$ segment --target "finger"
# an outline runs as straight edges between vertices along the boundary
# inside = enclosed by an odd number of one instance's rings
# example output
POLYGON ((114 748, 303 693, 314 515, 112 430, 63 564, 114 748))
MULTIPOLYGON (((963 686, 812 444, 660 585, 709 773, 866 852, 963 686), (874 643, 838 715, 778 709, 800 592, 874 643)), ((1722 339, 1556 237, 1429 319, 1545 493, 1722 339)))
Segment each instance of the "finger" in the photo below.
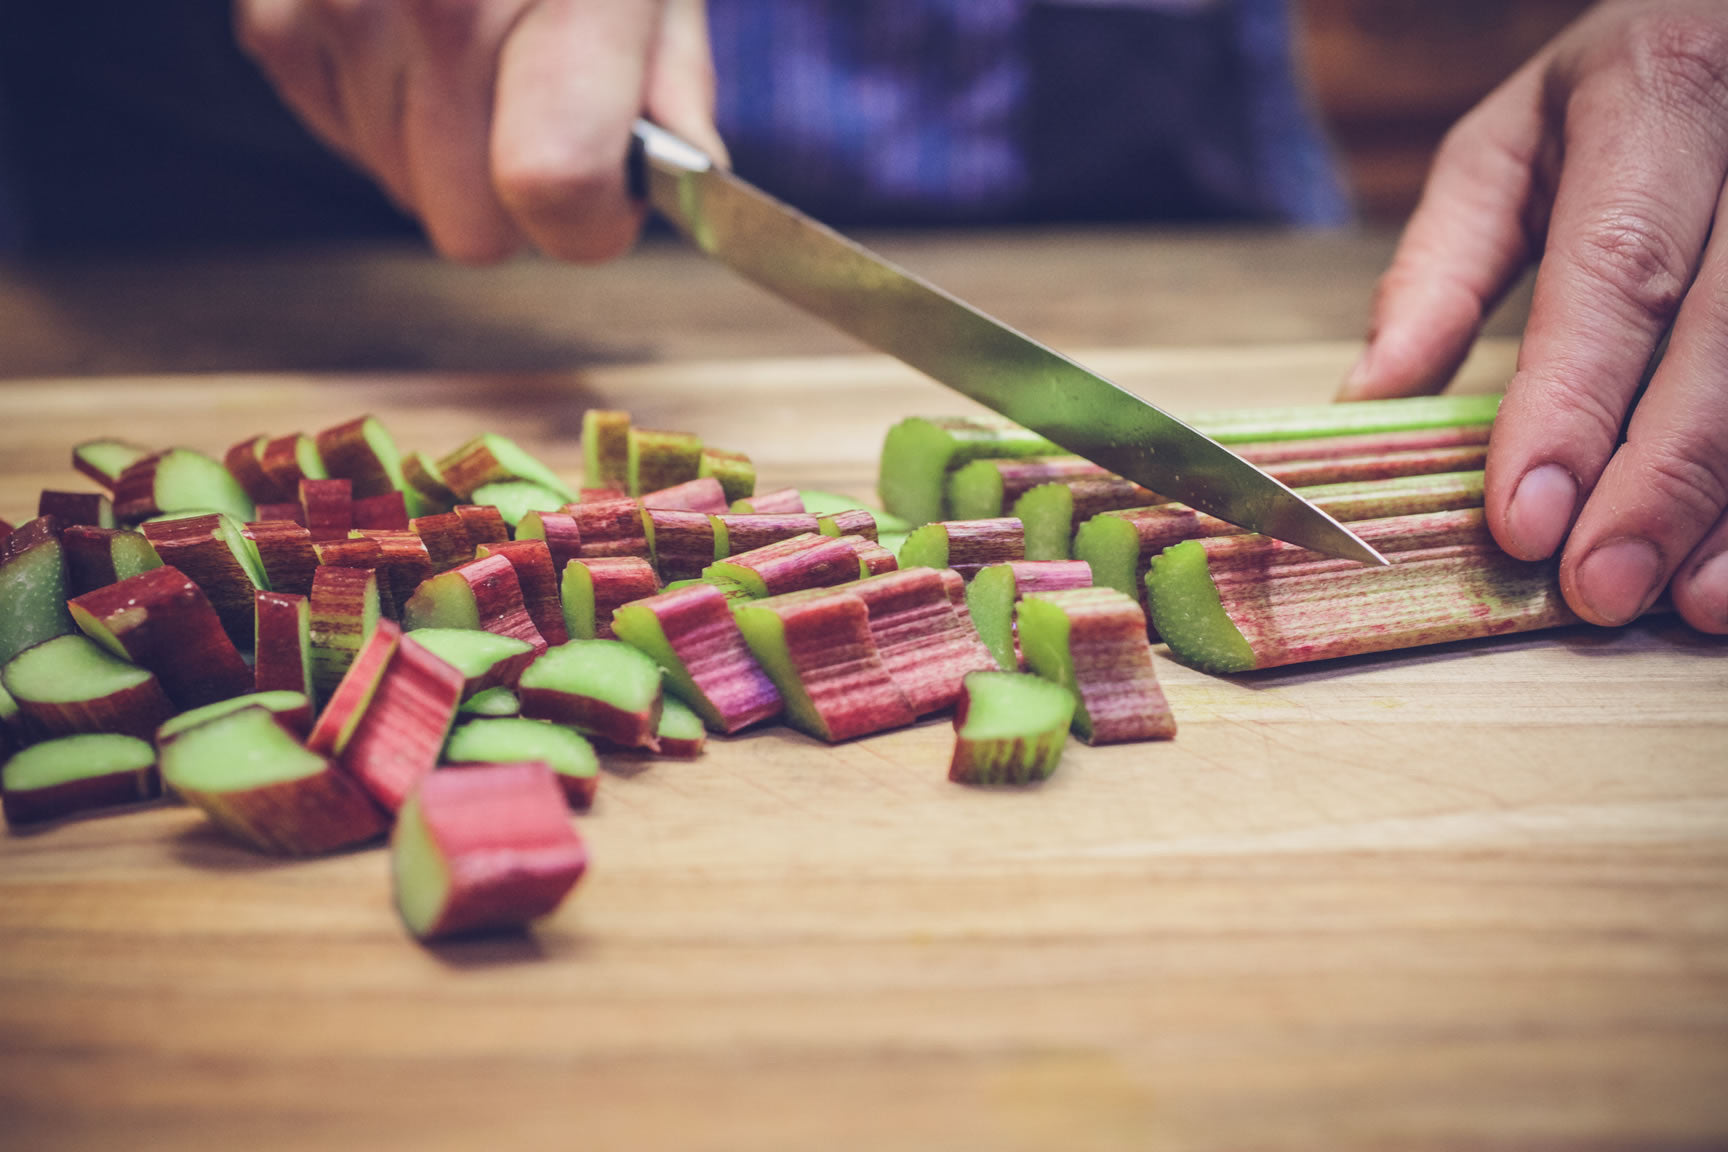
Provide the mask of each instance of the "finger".
POLYGON ((504 46, 497 86, 497 109, 491 156, 497 191, 519 229, 541 250, 560 259, 587 262, 609 259, 629 249, 638 232, 645 211, 627 195, 626 162, 634 119, 643 111, 648 61, 659 27, 660 5, 650 0, 545 0, 527 12, 504 46))
POLYGON ((519 237, 493 189, 489 152, 499 51, 514 27, 526 21, 537 7, 529 0, 518 3, 449 3, 429 0, 414 5, 407 23, 409 48, 402 108, 405 160, 412 199, 432 244, 445 256, 463 263, 482 264, 504 259, 519 247, 519 237))
POLYGON ((1556 63, 1555 90, 1569 93, 1561 110, 1565 153, 1544 255, 1516 371, 1498 416, 1488 459, 1485 499, 1490 526, 1500 544, 1515 556, 1533 561, 1551 555, 1568 532, 1583 496, 1594 488, 1618 442, 1624 418, 1660 335, 1670 323, 1697 267, 1724 178, 1728 123, 1702 105, 1704 63, 1672 51, 1671 38, 1658 23, 1633 18, 1613 37, 1591 41, 1593 55, 1556 63))
POLYGON ((1702 267, 1678 315, 1669 348, 1636 409, 1624 444, 1616 451, 1584 507, 1569 538, 1561 568, 1561 583, 1569 603, 1588 621, 1605 625, 1623 624, 1645 611, 1685 561, 1684 575, 1676 587, 1676 606, 1691 623, 1710 632, 1728 629, 1728 568, 1705 570, 1716 553, 1698 547, 1713 530, 1719 534, 1728 502, 1728 331, 1728 240, 1718 231, 1708 247, 1702 267))
POLYGON ((353 156, 399 206, 414 211, 403 133, 403 109, 407 63, 407 32, 400 17, 401 7, 386 0, 316 0, 313 10, 321 41, 334 65, 334 81, 353 156))
POLYGON ((1438 150, 1420 202, 1403 233, 1392 262, 1378 285, 1366 348, 1341 389, 1340 399, 1356 400, 1439 391, 1460 366, 1488 311, 1533 254, 1528 228, 1539 148, 1543 135, 1540 65, 1532 62, 1455 125, 1438 150))
POLYGON ((1684 564, 1671 586, 1672 601, 1676 609, 1689 624, 1701 631, 1718 634, 1728 634, 1728 517, 1724 517, 1702 541, 1684 564))
POLYGON ((344 117, 334 61, 325 50, 311 14, 299 0, 240 0, 233 9, 236 41, 270 81, 281 99, 325 145, 344 155, 351 155, 351 140, 344 117))
POLYGON ((690 142, 724 165, 730 163, 725 146, 715 126, 716 83, 708 29, 705 0, 667 0, 649 66, 644 107, 650 119, 690 142))

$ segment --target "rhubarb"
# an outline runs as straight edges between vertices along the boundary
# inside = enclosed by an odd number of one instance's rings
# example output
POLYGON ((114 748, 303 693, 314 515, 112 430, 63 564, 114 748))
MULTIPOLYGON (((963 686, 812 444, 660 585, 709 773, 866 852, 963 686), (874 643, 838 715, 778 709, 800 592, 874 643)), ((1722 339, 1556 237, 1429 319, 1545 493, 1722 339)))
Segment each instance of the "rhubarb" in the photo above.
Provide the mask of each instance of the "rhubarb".
POLYGON ((318 753, 306 749, 272 712, 258 706, 225 714, 181 733, 162 748, 160 766, 164 782, 179 796, 202 810, 218 827, 260 851, 288 855, 317 855, 378 839, 387 829, 386 817, 356 781, 318 753))
POLYGON ((971 672, 995 668, 995 661, 969 620, 963 621, 956 612, 940 571, 929 568, 906 568, 849 584, 848 590, 866 603, 870 633, 880 658, 916 716, 922 716, 953 707, 961 695, 963 678, 971 672))
POLYGON ((19 548, 20 541, 34 537, 30 522, 16 530, 6 542, 7 557, 0 564, 0 664, 32 645, 75 630, 67 608, 69 588, 67 564, 63 546, 57 535, 44 534, 19 548))
POLYGON ((55 516, 66 527, 77 525, 110 528, 115 527, 111 498, 105 493, 43 489, 39 495, 37 516, 55 516))
POLYGON ((309 594, 318 559, 310 532, 302 525, 290 520, 275 519, 248 523, 241 529, 255 549, 265 576, 266 586, 277 591, 301 594, 309 594))
POLYGON ((1062 452, 1054 443, 1000 417, 955 417, 911 418, 896 423, 888 432, 882 449, 878 491, 885 509, 916 526, 952 516, 945 499, 947 474, 974 459, 1047 455, 1062 452))
POLYGON ((716 560, 715 526, 711 516, 701 512, 653 508, 644 508, 644 517, 648 540, 653 556, 653 565, 663 581, 691 578, 699 575, 716 560))
POLYGON ((477 766, 435 774, 424 782, 401 811, 391 842, 395 903, 406 929, 422 941, 484 931, 515 930, 556 910, 584 872, 588 856, 550 769, 541 762, 477 766))
POLYGON ((637 556, 646 558, 652 555, 648 544, 643 509, 629 497, 568 505, 563 509, 574 518, 580 540, 580 555, 586 557, 637 556))
POLYGON ((505 480, 485 484, 474 490, 469 497, 476 505, 494 507, 505 521, 515 524, 532 512, 555 512, 568 503, 564 492, 528 480, 505 480))
POLYGON ((277 722, 297 738, 306 739, 313 727, 313 709, 310 696, 300 691, 268 690, 238 696, 177 714, 164 721, 155 731, 152 739, 159 750, 185 732, 202 724, 245 708, 261 708, 273 714, 277 722))
POLYGON ((748 498, 755 492, 756 472, 753 462, 746 454, 705 447, 701 453, 697 477, 703 479, 711 478, 720 483, 726 504, 748 498))
POLYGON ((1528 563, 1510 558, 1491 540, 1482 511, 1467 509, 1355 522, 1353 529, 1393 563, 1372 569, 1257 536, 1246 535, 1184 542, 1166 550, 1153 564, 1146 581, 1155 625, 1175 656, 1207 672, 1226 673, 1566 625, 1576 620, 1562 599, 1553 562, 1528 563))
POLYGON ((177 448, 145 456, 131 465, 118 477, 114 492, 114 514, 119 521, 134 523, 166 513, 223 511, 240 523, 253 520, 254 504, 220 460, 190 449, 177 448))
POLYGON ((473 496, 481 487, 504 481, 527 481, 556 494, 558 498, 552 507, 575 500, 575 492, 556 472, 508 438, 494 434, 484 434, 470 440, 438 461, 438 467, 442 482, 463 502, 482 503, 473 496))
POLYGON ((724 594, 710 584, 697 582, 619 607, 614 617, 614 628, 619 638, 644 652, 664 670, 666 690, 690 706, 712 730, 729 734, 779 714, 783 703, 774 685, 746 645, 724 594))
POLYGON ((192 708, 253 690, 252 671, 222 625, 207 597, 195 583, 173 566, 163 566, 73 598, 67 604, 77 628, 115 654, 153 672, 177 708, 192 708))
POLYGON ((705 476, 663 489, 645 493, 639 499, 645 509, 681 510, 715 514, 726 512, 730 503, 718 478, 705 476))
POLYGON ((538 539, 545 541, 557 572, 562 575, 568 562, 580 555, 581 533, 577 520, 571 513, 560 511, 530 511, 517 523, 514 533, 515 540, 538 539))
POLYGON ((734 499, 728 509, 732 515, 745 515, 780 513, 799 513, 807 511, 801 490, 788 487, 749 495, 742 498, 734 499))
POLYGON ((352 482, 345 478, 303 479, 299 483, 298 496, 301 508, 299 522, 305 526, 314 542, 319 542, 346 538, 353 527, 353 505, 352 482))
POLYGON ((703 445, 699 437, 688 433, 642 429, 631 425, 627 435, 627 491, 633 498, 699 478, 703 445))
POLYGON ((990 564, 1025 559, 1024 527, 1020 520, 1009 516, 989 519, 962 521, 941 521, 923 525, 909 535, 899 554, 900 564, 905 567, 952 567, 968 579, 981 568, 990 564))
POLYGON ((382 619, 366 638, 319 709, 314 724, 306 738, 306 745, 312 751, 329 756, 340 756, 348 746, 374 696, 403 635, 400 625, 382 619))
POLYGON ((663 701, 662 713, 657 728, 658 754, 663 757, 691 759, 701 756, 705 748, 706 734, 704 723, 694 710, 675 697, 667 696, 663 701))
POLYGON ((78 443, 72 448, 71 461, 74 468, 112 493, 122 473, 133 464, 152 454, 148 448, 122 440, 110 438, 99 438, 78 443))
POLYGON ((411 633, 401 637, 346 747, 338 754, 342 769, 359 780, 376 800, 390 811, 397 811, 417 783, 434 770, 462 697, 465 675, 418 643, 411 633))
POLYGON ((501 686, 482 690, 463 701, 458 708, 458 717, 496 717, 520 715, 520 701, 513 689, 501 686))
POLYGON ((237 645, 250 645, 253 639, 255 593, 270 586, 259 554, 238 523, 220 512, 145 522, 141 528, 161 562, 177 568, 201 587, 228 633, 237 645))
POLYGON ((74 596, 127 578, 161 565, 162 561, 143 533, 133 530, 74 525, 64 528, 60 537, 66 569, 68 595, 74 596))
MULTIPOLYGON (((352 485, 353 496, 357 499, 379 496, 391 492, 401 492, 407 487, 402 470, 400 453, 393 437, 376 417, 365 415, 319 431, 314 440, 328 476, 348 479, 352 485)), ((424 510, 417 506, 410 509, 415 515, 424 510)))
POLYGON ((460 672, 465 677, 461 695, 466 700, 495 688, 513 689, 523 671, 538 653, 535 647, 525 640, 480 630, 457 628, 424 628, 413 631, 413 639, 460 672))
POLYGON ((495 554, 470 561, 425 580, 403 607, 403 624, 409 630, 427 627, 454 628, 478 628, 527 641, 538 650, 548 645, 528 612, 520 583, 510 559, 495 554))
POLYGON ((39 823, 95 810, 139 803, 160 796, 160 780, 156 765, 156 753, 149 743, 134 736, 109 733, 86 733, 44 741, 19 751, 0 766, 0 804, 9 825, 16 827, 39 823))
POLYGON ((309 600, 312 673, 315 697, 326 700, 341 679, 364 642, 383 619, 378 592, 378 578, 376 570, 325 565, 316 570, 309 600))
POLYGON ((653 595, 660 590, 660 580, 651 564, 639 557, 617 556, 573 560, 564 569, 561 584, 561 600, 564 623, 569 638, 608 639, 613 637, 615 612, 623 605, 653 595))
POLYGON ((1015 606, 1025 594, 1088 587, 1094 584, 1090 567, 1085 561, 1027 561, 1006 562, 981 568, 965 590, 966 604, 976 631, 1001 670, 1014 671, 1020 667, 1015 628, 1015 606))
POLYGON ((765 597, 798 590, 839 585, 859 578, 861 571, 860 553, 847 538, 826 537, 816 533, 805 533, 717 561, 703 570, 704 577, 713 576, 734 582, 747 589, 752 596, 765 597))
POLYGON ((525 539, 501 543, 482 545, 477 551, 477 557, 496 555, 504 556, 515 570, 526 610, 536 629, 549 645, 561 644, 569 637, 564 617, 559 576, 549 548, 544 540, 525 539))
POLYGON ((471 720, 454 730, 443 753, 445 763, 459 765, 539 761, 550 767, 570 807, 584 811, 591 807, 599 785, 599 759, 590 741, 571 728, 541 720, 513 717, 471 720))
POLYGON ((1110 589, 1097 587, 1029 594, 1017 606, 1017 623, 1023 656, 1030 670, 1075 692, 1078 702, 1072 726, 1084 741, 1093 744, 1165 739, 1175 736, 1175 721, 1157 679, 1147 636, 1146 616, 1137 600, 1110 589))
POLYGON ((116 656, 82 634, 74 633, 53 638, 27 649, 0 666, 0 682, 13 699, 28 730, 49 737, 106 731, 148 739, 175 710, 153 673, 116 656))
POLYGON ((607 488, 628 492, 628 434, 631 422, 629 412, 618 410, 588 409, 583 414, 581 440, 585 464, 585 485, 590 488, 607 488))
POLYGON ((1047 779, 1057 768, 1078 705, 1074 692, 1065 686, 1036 676, 1004 671, 974 672, 965 678, 963 695, 954 717, 956 743, 949 770, 950 781, 977 785, 1024 784, 1047 779))
POLYGON ((260 590, 255 596, 254 667, 254 686, 257 691, 287 690, 313 695, 310 600, 306 595, 260 590))
POLYGON ((297 500, 301 479, 325 479, 328 475, 314 439, 301 432, 270 439, 263 448, 260 458, 260 464, 280 494, 279 500, 297 500))
POLYGON ((521 675, 516 688, 523 715, 569 725, 622 748, 639 747, 657 751, 656 731, 662 706, 661 671, 651 657, 619 640, 572 640, 542 653, 521 675))
POLYGON ((821 521, 813 514, 801 512, 785 513, 724 514, 712 516, 715 558, 724 558, 736 553, 746 552, 797 536, 809 534, 838 535, 843 533, 821 531, 821 521))

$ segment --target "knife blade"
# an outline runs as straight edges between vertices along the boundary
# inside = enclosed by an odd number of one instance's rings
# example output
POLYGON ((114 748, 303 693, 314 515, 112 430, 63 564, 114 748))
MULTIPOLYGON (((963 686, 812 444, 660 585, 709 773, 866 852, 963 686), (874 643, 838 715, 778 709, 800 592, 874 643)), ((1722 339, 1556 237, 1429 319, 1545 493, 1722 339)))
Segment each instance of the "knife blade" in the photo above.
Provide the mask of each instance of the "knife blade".
POLYGON ((701 251, 757 284, 1068 450, 1142 486, 1243 528, 1331 555, 1384 566, 1386 559, 1329 515, 1233 452, 1146 401, 734 176, 686 141, 645 120, 636 122, 631 178, 649 204, 701 251))

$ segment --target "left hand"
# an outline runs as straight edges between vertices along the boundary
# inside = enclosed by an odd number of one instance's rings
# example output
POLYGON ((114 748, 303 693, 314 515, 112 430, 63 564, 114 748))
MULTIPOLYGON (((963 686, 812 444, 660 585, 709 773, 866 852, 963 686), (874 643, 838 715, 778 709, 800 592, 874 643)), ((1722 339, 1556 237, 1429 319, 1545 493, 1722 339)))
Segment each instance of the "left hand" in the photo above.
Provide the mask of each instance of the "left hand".
POLYGON ((1505 551, 1530 561, 1548 557, 1564 544, 1559 575, 1568 604, 1585 620, 1620 625, 1644 612, 1667 587, 1682 618, 1701 631, 1728 634, 1728 226, 1728 147, 1728 5, 1719 0, 1608 0, 1586 14, 1455 126, 1441 146, 1423 196, 1378 291, 1368 345, 1340 398, 1359 399, 1439 391, 1462 362, 1488 310, 1531 260, 1541 258, 1516 372, 1497 419, 1487 466, 1486 505, 1491 530, 1505 551), (1642 395, 1638 390, 1651 358, 1671 326, 1670 346, 1642 395))

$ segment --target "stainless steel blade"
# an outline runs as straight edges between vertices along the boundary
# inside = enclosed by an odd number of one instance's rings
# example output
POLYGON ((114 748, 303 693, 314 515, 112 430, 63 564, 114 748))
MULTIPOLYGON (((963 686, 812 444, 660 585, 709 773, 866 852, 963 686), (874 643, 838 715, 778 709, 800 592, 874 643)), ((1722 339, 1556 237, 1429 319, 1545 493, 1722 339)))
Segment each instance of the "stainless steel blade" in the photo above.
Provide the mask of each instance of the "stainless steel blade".
POLYGON ((1056 443, 1138 484, 1244 528, 1322 552, 1375 565, 1388 561, 1340 523, 1241 457, 1156 407, 715 166, 703 152, 644 120, 637 125, 648 202, 702 251, 774 293, 1056 443))

